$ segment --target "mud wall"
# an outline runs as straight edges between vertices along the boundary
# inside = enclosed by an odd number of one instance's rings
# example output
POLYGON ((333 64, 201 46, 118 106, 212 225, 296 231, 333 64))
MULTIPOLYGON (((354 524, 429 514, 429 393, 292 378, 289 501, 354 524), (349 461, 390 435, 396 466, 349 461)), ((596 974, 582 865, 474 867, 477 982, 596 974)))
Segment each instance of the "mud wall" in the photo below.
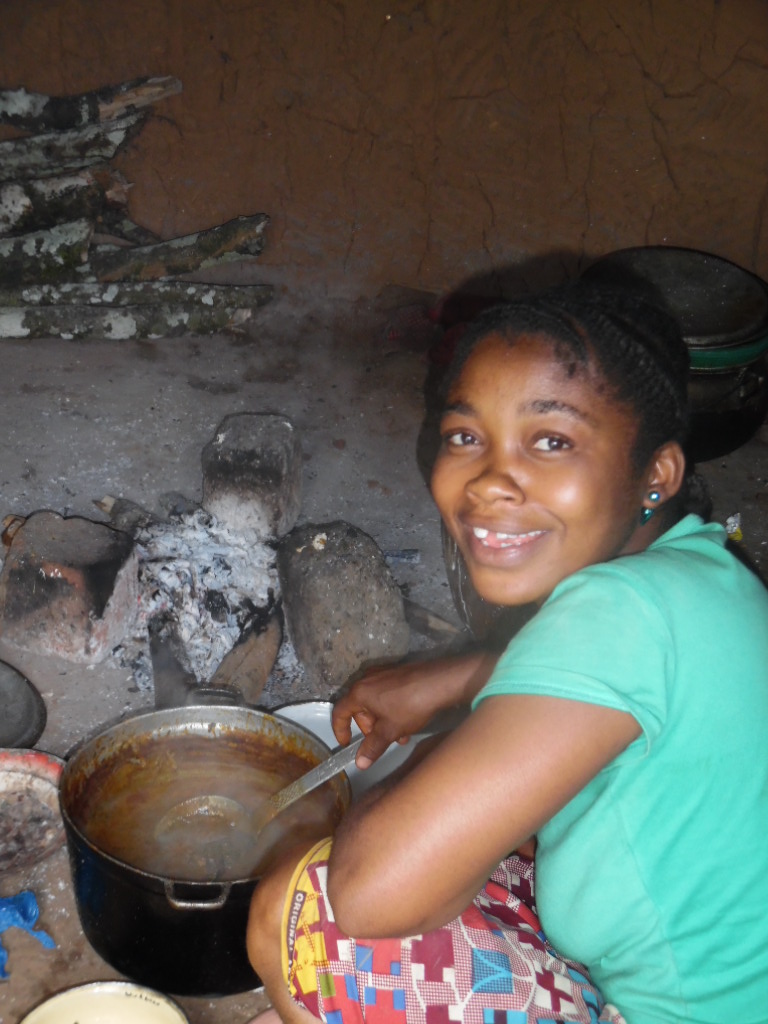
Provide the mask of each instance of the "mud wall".
POLYGON ((258 277, 300 278, 327 293, 372 293, 389 283, 440 291, 476 274, 503 278, 504 268, 525 261, 542 280, 568 272, 601 253, 632 244, 677 244, 712 250, 768 277, 768 17, 764 0, 428 0, 135 0, 120 4, 91 0, 4 0, 0 53, 0 85, 50 93, 73 93, 150 74, 170 74, 182 80, 184 93, 165 102, 116 162, 132 184, 132 217, 167 238, 262 210, 273 218, 258 277))

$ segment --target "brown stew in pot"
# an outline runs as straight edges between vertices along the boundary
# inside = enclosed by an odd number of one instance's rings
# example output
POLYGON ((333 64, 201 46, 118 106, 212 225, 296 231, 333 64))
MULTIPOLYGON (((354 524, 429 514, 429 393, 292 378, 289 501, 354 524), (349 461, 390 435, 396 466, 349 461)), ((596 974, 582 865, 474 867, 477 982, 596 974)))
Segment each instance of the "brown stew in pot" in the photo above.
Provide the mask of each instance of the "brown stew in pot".
POLYGON ((113 761, 102 763, 84 783, 70 814, 73 822, 89 842, 108 855, 139 870, 156 875, 192 881, 229 880, 256 877, 275 860, 284 844, 310 840, 331 832, 341 815, 336 791, 327 783, 286 809, 256 835, 247 822, 267 797, 311 768, 315 762, 304 753, 270 749, 221 735, 213 742, 205 736, 183 733, 154 738, 149 742, 134 741, 113 761), (191 815, 181 826, 167 830, 158 829, 158 823, 173 808, 184 801, 207 795, 235 801, 244 809, 241 817, 213 819, 205 814, 191 815))

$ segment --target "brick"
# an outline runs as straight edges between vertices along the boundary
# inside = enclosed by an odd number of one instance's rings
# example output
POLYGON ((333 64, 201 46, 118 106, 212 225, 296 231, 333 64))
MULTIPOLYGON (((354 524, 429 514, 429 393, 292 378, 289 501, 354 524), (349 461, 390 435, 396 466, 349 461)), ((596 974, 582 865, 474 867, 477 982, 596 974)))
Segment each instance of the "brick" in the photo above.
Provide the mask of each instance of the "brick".
POLYGON ((291 421, 279 414, 241 413, 228 416, 220 424, 213 438, 203 449, 201 460, 203 473, 203 507, 220 521, 241 534, 253 532, 262 539, 282 537, 295 525, 299 514, 301 499, 302 465, 300 438, 291 421))
POLYGON ((32 514, 14 534, 0 576, 0 627, 4 640, 18 649, 57 656, 71 661, 92 664, 101 661, 132 629, 138 617, 138 559, 131 537, 107 525, 78 517, 65 518, 48 510, 32 514))

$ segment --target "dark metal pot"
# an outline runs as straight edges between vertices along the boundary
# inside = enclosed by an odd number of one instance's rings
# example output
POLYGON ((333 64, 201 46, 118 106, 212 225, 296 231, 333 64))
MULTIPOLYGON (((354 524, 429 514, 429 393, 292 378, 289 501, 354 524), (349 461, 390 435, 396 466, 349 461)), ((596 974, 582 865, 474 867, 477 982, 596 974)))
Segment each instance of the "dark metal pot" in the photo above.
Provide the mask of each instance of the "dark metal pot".
MULTIPOLYGON (((250 708, 223 706, 199 706, 150 712, 133 717, 84 742, 70 757, 61 776, 59 793, 79 915, 85 936, 99 955, 120 972, 141 984, 179 995, 223 995, 248 990, 261 984, 246 958, 245 937, 249 904, 263 861, 244 870, 241 859, 206 872, 208 854, 198 857, 194 838, 185 838, 177 853, 178 870, 154 870, 151 826, 177 799, 195 793, 235 793, 244 803, 251 773, 276 773, 281 783, 297 777, 329 754, 329 747, 299 725, 250 708)), ((350 801, 348 777, 341 775, 295 805, 293 840, 305 828, 326 827, 330 833, 350 801)))
POLYGON ((762 424, 768 411, 768 283, 751 272, 717 255, 697 250, 671 246, 643 246, 618 250, 602 257, 585 271, 583 277, 612 281, 640 278, 650 282, 661 294, 678 322, 690 354, 689 396, 691 427, 689 453, 694 461, 704 461, 723 456, 747 441, 762 424))

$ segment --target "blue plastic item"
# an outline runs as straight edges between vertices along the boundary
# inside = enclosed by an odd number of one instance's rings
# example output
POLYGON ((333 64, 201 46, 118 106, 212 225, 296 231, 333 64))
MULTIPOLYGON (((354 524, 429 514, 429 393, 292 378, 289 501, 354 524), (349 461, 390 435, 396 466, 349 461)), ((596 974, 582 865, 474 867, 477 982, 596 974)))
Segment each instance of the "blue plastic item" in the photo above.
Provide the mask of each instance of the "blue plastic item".
MULTIPOLYGON (((0 935, 8 929, 14 927, 20 928, 35 938, 46 948, 55 948, 56 944, 52 937, 45 932, 34 928, 39 916, 39 909, 35 895, 32 891, 26 890, 13 896, 0 898, 0 935)), ((0 979, 5 980, 9 977, 6 967, 8 960, 8 953, 0 940, 0 979)))

